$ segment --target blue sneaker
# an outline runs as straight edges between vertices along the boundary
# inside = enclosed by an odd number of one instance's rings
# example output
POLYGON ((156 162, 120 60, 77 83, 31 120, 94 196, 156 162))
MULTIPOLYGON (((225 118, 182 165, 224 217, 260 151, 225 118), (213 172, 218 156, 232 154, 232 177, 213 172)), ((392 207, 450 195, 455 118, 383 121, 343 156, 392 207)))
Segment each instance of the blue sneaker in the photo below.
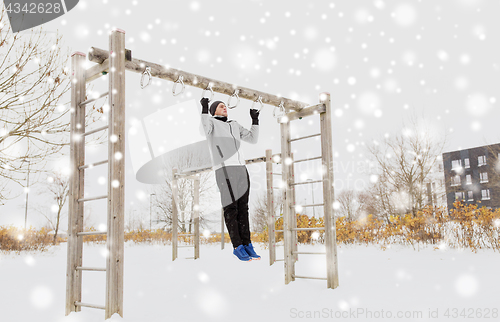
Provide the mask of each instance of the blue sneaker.
POLYGON ((252 260, 260 260, 261 258, 261 256, 257 255, 254 249, 252 244, 251 243, 245 246, 244 247, 244 248, 246 252, 252 260))
POLYGON ((246 253, 244 245, 239 245, 238 247, 233 250, 233 254, 238 257, 241 261, 250 261, 251 259, 247 252, 246 253))

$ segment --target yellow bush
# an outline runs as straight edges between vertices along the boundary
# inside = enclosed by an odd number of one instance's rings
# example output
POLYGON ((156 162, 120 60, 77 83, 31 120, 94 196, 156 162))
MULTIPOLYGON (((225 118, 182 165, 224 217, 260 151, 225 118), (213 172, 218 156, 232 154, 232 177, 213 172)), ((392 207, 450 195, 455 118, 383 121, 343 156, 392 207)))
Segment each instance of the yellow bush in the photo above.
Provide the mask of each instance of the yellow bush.
POLYGON ((19 253, 22 251, 46 251, 53 243, 53 235, 51 234, 44 228, 38 231, 31 227, 26 230, 11 226, 7 227, 2 226, 0 229, 0 251, 13 251, 19 253))

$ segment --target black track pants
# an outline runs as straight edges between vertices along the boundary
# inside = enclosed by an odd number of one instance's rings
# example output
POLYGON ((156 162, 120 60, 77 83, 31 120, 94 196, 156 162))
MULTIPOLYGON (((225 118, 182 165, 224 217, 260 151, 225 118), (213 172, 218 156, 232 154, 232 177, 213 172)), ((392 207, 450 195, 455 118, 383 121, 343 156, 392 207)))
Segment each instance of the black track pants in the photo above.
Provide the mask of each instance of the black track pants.
POLYGON ((250 184, 249 175, 246 166, 227 166, 225 174, 223 168, 217 169, 215 173, 217 182, 221 195, 221 199, 223 207, 226 226, 234 249, 240 245, 248 245, 251 241, 250 236, 248 202, 249 198, 250 184), (234 203, 232 199, 227 179, 229 179, 231 189, 233 193, 234 203))

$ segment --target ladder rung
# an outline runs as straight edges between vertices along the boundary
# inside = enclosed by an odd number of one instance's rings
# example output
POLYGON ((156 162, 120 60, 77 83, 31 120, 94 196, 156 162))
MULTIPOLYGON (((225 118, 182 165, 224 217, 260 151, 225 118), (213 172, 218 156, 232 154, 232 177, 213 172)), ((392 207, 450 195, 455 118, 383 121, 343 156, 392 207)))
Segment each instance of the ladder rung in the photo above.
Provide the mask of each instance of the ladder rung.
POLYGON ((77 233, 77 236, 81 236, 98 235, 105 235, 108 233, 105 231, 92 231, 90 232, 81 232, 77 233))
POLYGON ((293 163, 297 163, 301 162, 314 160, 319 159, 323 158, 321 157, 323 156, 317 156, 317 157, 302 159, 297 160, 293 161, 293 163))
POLYGON ((275 230, 275 232, 284 232, 284 230, 275 230))
POLYGON ((293 186, 294 185, 306 184, 310 184, 314 183, 323 182, 323 180, 317 180, 313 181, 307 181, 295 183, 290 184, 293 186))
POLYGON ((317 277, 316 277, 300 276, 292 274, 292 277, 297 278, 308 279, 312 279, 327 280, 327 278, 317 277))
POLYGON ((289 230, 296 231, 312 231, 321 230, 325 230, 325 227, 318 227, 314 228, 292 228, 289 230))
POLYGON ((301 207, 313 207, 320 206, 324 206, 323 202, 322 204, 313 204, 305 205, 301 205, 301 207))
POLYGON ((271 174, 280 176, 283 174, 281 173, 273 173, 271 174))
POLYGON ((278 187, 271 187, 274 189, 282 190, 282 188, 278 187))
POLYGON ((284 261, 284 259, 276 259, 275 262, 280 261, 284 261))
POLYGON ((187 257, 184 259, 195 259, 195 257, 187 257))
POLYGON ((292 251, 292 254, 307 254, 322 255, 326 255, 326 252, 304 252, 292 251))
POLYGON ((182 246, 177 246, 178 248, 189 247, 194 247, 194 245, 180 245, 182 246))
POLYGON ((106 268, 102 268, 88 267, 76 267, 76 270, 85 271, 106 271, 106 268))
POLYGON ((108 95, 109 92, 105 92, 101 94, 96 98, 93 98, 86 101, 80 103, 79 106, 84 106, 97 100, 103 97, 108 95))
POLYGON ((322 135, 320 134, 322 133, 319 133, 315 134, 307 136, 296 138, 294 139, 290 139, 289 142, 291 142, 299 140, 313 137, 318 136, 322 135))
POLYGON ((192 233, 182 233, 178 234, 178 236, 193 236, 196 234, 192 233))
POLYGON ((102 196, 91 197, 89 198, 78 199, 78 202, 84 202, 96 200, 108 198, 108 195, 104 195, 102 196))
POLYGON ((81 135, 84 137, 98 132, 101 131, 108 129, 109 126, 107 125, 102 127, 101 127, 93 129, 94 130, 87 131, 81 135))
POLYGON ((82 169, 90 168, 94 168, 92 167, 108 163, 108 160, 103 160, 98 162, 85 165, 79 167, 80 171, 82 169))
POLYGON ((92 304, 90 304, 79 302, 75 302, 75 306, 86 307, 100 309, 105 310, 105 306, 96 305, 92 304))

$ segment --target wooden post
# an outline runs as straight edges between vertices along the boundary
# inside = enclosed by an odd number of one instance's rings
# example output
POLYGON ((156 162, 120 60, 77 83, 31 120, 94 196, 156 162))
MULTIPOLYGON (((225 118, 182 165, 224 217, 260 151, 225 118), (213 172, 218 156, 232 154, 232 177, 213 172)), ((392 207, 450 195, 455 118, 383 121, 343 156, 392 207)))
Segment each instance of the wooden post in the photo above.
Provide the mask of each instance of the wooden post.
POLYGON ((123 318, 123 281, 124 259, 124 214, 125 192, 125 31, 117 29, 110 34, 109 42, 110 50, 113 53, 110 58, 109 91, 110 110, 109 114, 108 161, 108 216, 107 225, 108 229, 107 242, 108 255, 107 260, 105 318, 109 318, 117 312, 123 318))
POLYGON ((293 248, 293 241, 291 227, 292 229, 292 220, 293 214, 292 210, 293 204, 293 196, 291 187, 292 179, 291 167, 292 163, 291 155, 290 134, 290 122, 287 120, 281 123, 281 156, 283 181, 285 182, 285 186, 283 198, 284 202, 283 216, 284 228, 283 226, 284 234, 284 258, 285 280, 285 285, 295 280, 294 275, 295 268, 294 259, 292 254, 293 248))
MULTIPOLYGON (((291 185, 292 205, 291 228, 297 228, 297 219, 296 202, 295 185, 293 185, 292 187, 291 185)), ((292 231, 291 238, 292 236, 292 251, 297 253, 298 249, 298 231, 292 231)), ((292 152, 291 155, 291 163, 290 167, 291 181, 293 183, 295 183, 295 170, 293 160, 294 162, 294 156, 292 152)), ((296 254, 292 257, 294 261, 298 261, 298 254, 296 254)), ((295 275, 295 271, 294 269, 294 273, 295 275)))
POLYGON ((225 245, 225 226, 224 211, 222 207, 221 210, 221 250, 223 250, 225 245))
POLYGON ((199 258, 200 248, 200 236, 199 213, 199 208, 200 186, 200 177, 196 176, 194 180, 194 208, 193 206, 194 212, 194 235, 195 233, 194 243, 195 247, 194 248, 194 257, 195 259, 199 258))
POLYGON ((270 265, 274 264, 276 260, 276 252, 275 229, 275 209, 273 187, 273 174, 272 153, 272 149, 267 149, 265 153, 266 157, 266 168, 267 190, 267 211, 268 237, 269 249, 270 265))
POLYGON ((320 114, 321 136, 322 163, 323 175, 323 191, 324 211, 325 233, 326 256, 327 268, 327 288, 335 288, 339 286, 338 275, 337 247, 336 242, 336 233, 334 211, 333 207, 334 197, 333 155, 332 140, 331 113, 331 102, 329 93, 322 93, 320 96, 320 102, 326 105, 326 111, 320 114))
POLYGON ((71 104, 70 161, 71 173, 69 191, 68 226, 67 261, 66 286, 66 305, 65 314, 68 315, 72 312, 76 312, 81 310, 81 306, 76 306, 74 302, 81 302, 82 288, 82 272, 75 269, 82 266, 83 237, 78 237, 77 233, 83 231, 83 218, 84 212, 83 203, 78 202, 78 199, 82 199, 84 195, 84 178, 83 171, 78 168, 84 165, 85 155, 85 138, 80 135, 84 132, 85 124, 85 108, 78 105, 85 100, 86 91, 85 84, 85 71, 83 63, 85 62, 85 54, 78 52, 74 52, 71 57, 72 61, 71 104))
POLYGON ((178 179, 176 175, 178 171, 177 168, 173 168, 172 171, 172 228, 171 226, 172 234, 172 262, 177 258, 178 242, 178 218, 177 203, 176 201, 178 197, 178 179))

